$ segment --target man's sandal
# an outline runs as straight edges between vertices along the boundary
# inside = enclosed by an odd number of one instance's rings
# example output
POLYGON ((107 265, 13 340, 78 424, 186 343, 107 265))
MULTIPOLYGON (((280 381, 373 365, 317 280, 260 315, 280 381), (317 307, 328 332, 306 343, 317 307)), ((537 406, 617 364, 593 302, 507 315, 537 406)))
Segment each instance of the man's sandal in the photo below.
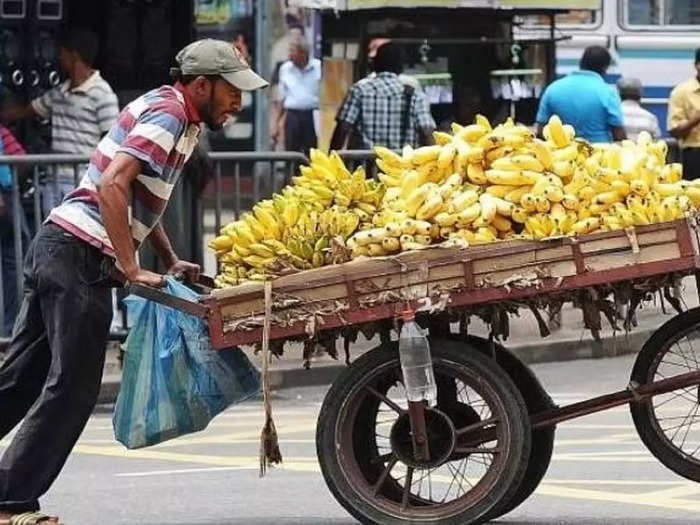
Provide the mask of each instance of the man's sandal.
POLYGON ((39 512, 27 512, 20 514, 14 515, 8 518, 0 519, 0 525, 60 525, 59 518, 48 516, 39 512))

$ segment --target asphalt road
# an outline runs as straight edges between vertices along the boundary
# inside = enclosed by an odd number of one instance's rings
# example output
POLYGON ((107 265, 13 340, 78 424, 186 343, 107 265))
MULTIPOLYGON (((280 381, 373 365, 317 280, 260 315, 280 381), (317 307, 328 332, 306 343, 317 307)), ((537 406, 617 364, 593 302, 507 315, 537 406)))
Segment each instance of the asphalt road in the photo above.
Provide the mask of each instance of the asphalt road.
MULTIPOLYGON (((127 451, 113 439, 109 412, 95 414, 60 479, 42 503, 48 512, 60 514, 67 525, 212 525, 235 524, 258 525, 341 525, 356 523, 332 498, 322 479, 315 456, 314 436, 315 420, 325 388, 309 388, 279 392, 274 407, 285 460, 283 467, 272 470, 262 480, 258 475, 258 438, 263 417, 259 402, 246 403, 223 414, 204 432, 141 451, 127 451)), ((514 525, 601 525, 605 524, 688 525, 700 522, 700 484, 690 483, 668 471, 649 454, 638 439, 625 406, 560 425, 558 429, 554 460, 547 476, 533 497, 499 522, 514 525)), ((533 368, 558 403, 566 403, 625 387, 633 359, 629 357, 600 360, 543 364, 533 368)), ((700 431, 693 429, 689 440, 700 441, 700 431)))

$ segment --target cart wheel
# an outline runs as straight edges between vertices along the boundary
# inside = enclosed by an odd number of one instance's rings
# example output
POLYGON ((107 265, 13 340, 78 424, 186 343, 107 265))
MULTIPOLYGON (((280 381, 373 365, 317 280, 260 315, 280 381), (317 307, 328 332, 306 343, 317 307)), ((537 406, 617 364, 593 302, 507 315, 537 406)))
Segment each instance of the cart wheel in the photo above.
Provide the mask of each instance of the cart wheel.
POLYGON ((431 346, 438 391, 438 405, 425 411, 431 460, 423 462, 413 458, 409 421, 396 343, 382 345, 359 358, 337 378, 325 398, 317 426, 317 453, 324 478, 334 496, 347 511, 363 523, 389 525, 406 523, 423 524, 467 525, 479 522, 491 508, 514 495, 525 473, 530 452, 530 430, 526 406, 515 385, 497 365, 480 353, 465 351, 463 343, 443 340, 431 346))
MULTIPOLYGON (((517 490, 510 498, 495 506, 492 510, 488 512, 484 520, 488 521, 509 513, 525 501, 536 489, 544 477, 550 464, 553 452, 556 426, 552 426, 531 430, 531 451, 525 475, 517 490)), ((529 366, 509 350, 498 343, 494 343, 497 362, 509 376, 519 390, 525 402, 529 414, 534 414, 554 408, 555 404, 529 366)), ((491 347, 488 340, 474 336, 469 336, 464 344, 471 345, 486 355, 490 355, 491 347)))
MULTIPOLYGON (((697 385, 655 396, 640 402, 630 403, 630 409, 638 434, 651 453, 663 464, 676 473, 690 480, 700 482, 700 393, 697 385)), ((636 360, 630 380, 640 385, 700 369, 700 308, 695 308, 678 315, 663 325, 645 343, 636 360)))

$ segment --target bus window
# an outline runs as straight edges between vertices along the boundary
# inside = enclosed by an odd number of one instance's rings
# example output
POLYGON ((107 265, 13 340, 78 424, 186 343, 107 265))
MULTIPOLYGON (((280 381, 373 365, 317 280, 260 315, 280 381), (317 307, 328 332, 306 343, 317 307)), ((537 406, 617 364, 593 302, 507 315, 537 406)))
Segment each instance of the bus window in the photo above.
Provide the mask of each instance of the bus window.
POLYGON ((700 25, 700 3, 696 0, 627 0, 624 4, 626 7, 626 25, 631 26, 653 26, 657 27, 666 26, 683 26, 700 25))

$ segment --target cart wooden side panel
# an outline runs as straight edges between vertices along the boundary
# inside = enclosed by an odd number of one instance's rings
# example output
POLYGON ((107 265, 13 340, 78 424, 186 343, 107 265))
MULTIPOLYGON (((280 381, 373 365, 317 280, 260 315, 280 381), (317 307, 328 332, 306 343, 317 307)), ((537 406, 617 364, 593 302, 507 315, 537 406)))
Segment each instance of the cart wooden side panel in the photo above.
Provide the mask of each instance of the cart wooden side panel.
MULTIPOLYGON (((475 246, 466 249, 434 248, 389 257, 358 260, 278 278, 274 283, 275 301, 271 339, 299 337, 322 330, 392 318, 398 309, 409 304, 418 309, 439 303, 444 307, 466 307, 506 300, 519 300, 570 290, 673 273, 693 273, 700 261, 696 228, 694 220, 683 220, 622 231, 599 233, 576 238, 561 238, 538 242, 522 241, 475 246)), ((264 306, 262 283, 248 283, 234 288, 213 291, 204 301, 210 312, 208 319, 213 346, 218 348, 260 342, 264 306)))

